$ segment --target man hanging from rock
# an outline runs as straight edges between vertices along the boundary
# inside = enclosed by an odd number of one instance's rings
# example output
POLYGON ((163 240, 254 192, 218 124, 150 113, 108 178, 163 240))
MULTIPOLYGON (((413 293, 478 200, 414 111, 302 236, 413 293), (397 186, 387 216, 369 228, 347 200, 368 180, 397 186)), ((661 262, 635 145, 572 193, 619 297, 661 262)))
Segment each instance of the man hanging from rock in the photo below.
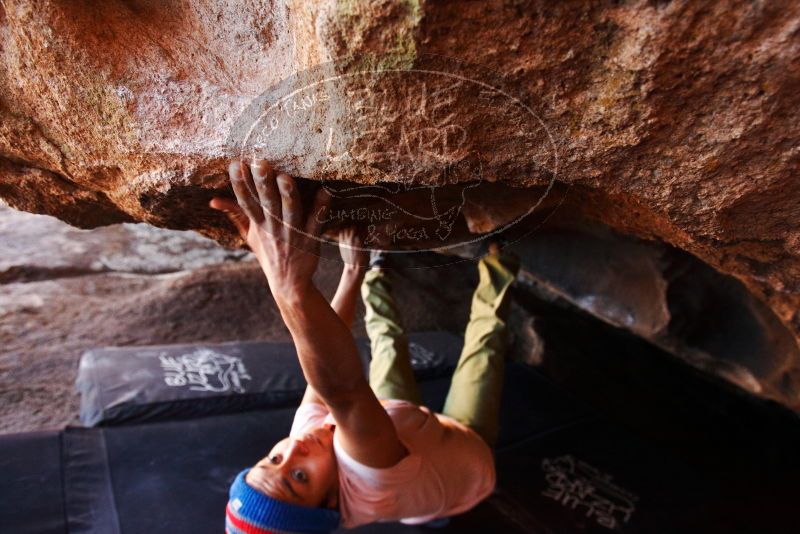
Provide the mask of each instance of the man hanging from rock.
POLYGON ((355 232, 344 232, 340 246, 346 263, 338 291, 330 305, 311 280, 318 263, 320 225, 330 200, 322 188, 317 194, 310 214, 304 215, 297 184, 290 176, 278 173, 264 160, 251 163, 233 162, 228 169, 237 201, 216 197, 210 204, 229 216, 258 259, 281 314, 291 333, 308 386, 288 437, 277 443, 255 466, 240 473, 232 484, 225 519, 228 534, 282 532, 323 532, 381 521, 421 524, 467 511, 491 493, 496 482, 492 448, 497 436, 510 286, 519 267, 515 260, 494 246, 478 263, 479 283, 473 297, 465 342, 442 413, 433 413, 421 404, 409 360, 407 340, 391 292, 391 277, 380 259, 367 269, 355 232), (366 327, 371 343, 372 356, 368 379, 364 375, 351 328, 359 287, 366 309, 366 327))

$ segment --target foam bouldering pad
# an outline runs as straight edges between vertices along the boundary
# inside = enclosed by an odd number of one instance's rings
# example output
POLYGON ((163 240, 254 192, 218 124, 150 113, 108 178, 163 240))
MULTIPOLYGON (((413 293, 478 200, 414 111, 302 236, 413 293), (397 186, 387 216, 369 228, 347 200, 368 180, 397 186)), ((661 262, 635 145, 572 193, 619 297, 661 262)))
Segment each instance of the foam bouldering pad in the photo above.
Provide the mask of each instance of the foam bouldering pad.
MULTIPOLYGON (((27 507, 8 504, 0 510, 0 525, 22 526, 18 529, 0 529, 0 532, 141 533, 216 533, 221 531, 228 487, 236 473, 263 457, 273 444, 288 433, 296 405, 204 417, 89 428, 68 428, 62 433, 42 434, 27 438, 12 435, 0 437, 0 453, 8 460, 0 475, 2 495, 16 495, 27 507), (36 499, 43 493, 37 481, 47 482, 44 504, 36 499)), ((501 432, 501 443, 515 443, 522 436, 534 435, 588 419, 587 412, 537 374, 524 367, 511 364, 507 370, 503 417, 508 430, 501 432)), ((435 411, 441 409, 449 387, 450 372, 438 376, 429 376, 419 383, 422 400, 435 411)), ((398 525, 379 525, 365 530, 388 532, 411 528, 398 525)))
POLYGON ((19 534, 45 534, 66 532, 66 519, 62 472, 62 437, 60 432, 51 431, 8 435, 0 436, 0 533, 19 534))
MULTIPOLYGON (((293 405, 301 398, 306 386, 292 343, 260 342, 233 342, 213 344, 193 344, 135 347, 116 347, 97 349, 83 353, 75 386, 81 395, 80 420, 86 426, 111 425, 138 422, 199 417, 210 415, 293 405)), ((428 380, 447 375, 452 371, 459 357, 462 341, 457 335, 436 332, 415 334, 409 337, 409 351, 417 380, 428 380)), ((368 339, 358 339, 357 343, 365 370, 368 365, 370 355, 368 339)))
POLYGON ((498 493, 486 503, 500 510, 511 509, 512 523, 524 525, 523 531, 586 533, 623 532, 706 532, 732 531, 721 527, 728 524, 728 516, 711 513, 722 501, 720 488, 681 462, 634 437, 624 430, 602 419, 581 422, 538 435, 503 449, 497 453, 498 493))
MULTIPOLYGON (((437 531, 444 532, 647 533, 752 531, 753 524, 763 526, 758 532, 780 532, 770 526, 794 524, 793 481, 797 480, 788 464, 786 476, 767 484, 751 484, 752 491, 730 502, 731 492, 664 451, 608 421, 592 414, 537 372, 522 364, 508 363, 501 412, 501 431, 497 453, 498 486, 495 493, 468 513, 450 519, 437 531)), ((50 532, 122 534, 198 534, 222 532, 229 484, 240 470, 256 462, 289 431, 296 404, 191 418, 130 423, 125 425, 69 428, 62 432, 0 436, 0 532, 50 532)), ((427 377, 419 383, 424 403, 440 411, 448 389, 450 373, 427 377)), ((364 526, 358 532, 383 533, 431 533, 430 527, 387 523, 364 526)), ((759 465, 759 454, 751 454, 732 467, 750 473, 759 465)))
MULTIPOLYGON (((65 431, 64 469, 68 496, 69 532, 182 533, 221 532, 224 527, 224 510, 229 485, 238 472, 263 457, 276 442, 288 434, 296 406, 199 418, 92 428, 72 428, 65 431)), ((449 382, 449 375, 420 382, 420 391, 425 402, 432 406, 442 406, 449 382)))
MULTIPOLYGON (((528 425, 524 439, 501 438, 506 444, 497 454, 499 491, 470 514, 454 518, 441 532, 489 531, 494 532, 528 532, 533 525, 552 527, 545 532, 688 532, 686 517, 701 518, 702 503, 715 497, 708 484, 675 461, 606 422, 579 413, 557 413, 552 416, 517 420, 528 425), (670 513, 680 507, 682 514, 670 513)), ((294 413, 293 407, 193 419, 108 427, 68 429, 64 435, 64 464, 69 532, 208 534, 222 531, 228 487, 236 474, 265 455, 274 443, 287 435, 294 413)), ((559 405, 560 397, 539 377, 512 366, 510 375, 517 375, 510 388, 524 387, 539 392, 534 399, 539 407, 527 405, 527 410, 543 412, 559 405)), ((410 527, 397 524, 382 524, 362 527, 363 532, 430 532, 426 527, 410 527)), ((424 396, 441 401, 445 391, 434 381, 420 384, 424 396)))

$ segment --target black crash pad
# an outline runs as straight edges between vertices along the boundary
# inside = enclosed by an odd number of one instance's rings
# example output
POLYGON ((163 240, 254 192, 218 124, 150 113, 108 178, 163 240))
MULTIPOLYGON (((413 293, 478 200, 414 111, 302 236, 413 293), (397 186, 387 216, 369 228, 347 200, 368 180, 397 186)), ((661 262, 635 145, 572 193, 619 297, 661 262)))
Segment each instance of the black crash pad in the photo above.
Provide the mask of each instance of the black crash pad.
MULTIPOLYGON (((496 493, 467 514, 453 518, 440 532, 705 532, 752 531, 747 527, 768 511, 774 524, 792 525, 792 494, 768 509, 759 494, 774 495, 784 488, 757 486, 746 499, 731 506, 724 491, 684 464, 611 423, 591 415, 542 376, 524 365, 508 364, 502 408, 500 445, 497 453, 498 485, 496 493)), ((260 458, 289 431, 294 405, 197 418, 90 428, 69 428, 60 434, 46 433, 0 437, 0 532, 50 532, 126 534, 197 534, 222 532, 228 487, 236 473, 260 458)), ((449 383, 448 375, 420 381, 423 400, 434 409, 441 408, 449 383)), ((359 532, 431 532, 428 527, 410 527, 392 523, 364 526, 359 532)))
MULTIPOLYGON (((198 417, 256 409, 289 406, 300 400, 306 385, 292 343, 258 342, 232 342, 228 343, 106 348, 87 351, 81 358, 76 386, 81 395, 80 420, 86 426, 110 425, 137 422, 198 417)), ((459 337, 445 333, 421 333, 410 336, 409 351, 417 379, 422 380, 445 376, 451 372, 458 359, 462 342, 459 337)), ((365 369, 369 360, 369 341, 360 338, 357 342, 365 369)))
MULTIPOLYGON (((0 436, 0 456, 8 460, 0 473, 1 496, 16 495, 29 506, 6 506, 0 510, 0 523, 14 528, 0 528, 0 532, 140 533, 221 532, 228 486, 237 472, 261 458, 273 444, 288 433, 296 406, 282 407, 197 418, 90 428, 68 428, 64 432, 33 435, 26 440, 21 436, 0 436), (45 495, 35 480, 47 483, 45 495)), ((503 418, 509 430, 501 435, 501 442, 516 442, 521 437, 588 419, 586 412, 538 375, 520 367, 513 366, 507 371, 503 418)), ((449 386, 450 373, 423 373, 419 383, 422 400, 435 411, 441 409, 449 386)), ((450 345, 438 349, 459 352, 460 338, 439 338, 450 345)), ((382 530, 407 527, 380 525, 382 530)), ((421 343, 425 338, 412 337, 412 342, 421 343)), ((298 367, 295 380, 302 381, 298 367)))
MULTIPOLYGON (((69 532, 148 533, 201 534, 221 531, 228 486, 238 471, 260 459, 290 428, 294 407, 197 419, 88 429, 68 429, 64 435, 65 450, 64 469, 68 499, 69 532)), ((645 529, 654 526, 675 527, 661 532, 685 532, 683 518, 667 513, 671 506, 686 510, 698 508, 710 496, 706 484, 666 456, 653 451, 613 426, 579 413, 563 413, 517 420, 518 425, 525 424, 526 439, 511 444, 507 432, 501 439, 508 444, 498 454, 500 491, 473 514, 454 519, 444 532, 463 532, 467 525, 487 531, 524 532, 533 523, 522 514, 531 515, 539 524, 560 526, 552 532, 600 532, 606 530, 598 521, 618 520, 623 532, 659 532, 645 529), (591 482, 608 481, 602 495, 592 495, 587 499, 617 498, 612 504, 618 508, 604 515, 587 516, 586 510, 563 505, 542 494, 549 472, 543 462, 548 459, 560 471, 571 471, 563 465, 569 456, 598 470, 591 482), (630 513, 624 522, 622 512, 630 513), (689 486, 695 493, 685 493, 689 486)), ((506 402, 517 397, 530 413, 560 406, 561 397, 534 373, 512 365, 506 402)), ((397 525, 376 525, 363 528, 365 532, 427 532, 426 528, 397 525)), ((423 396, 442 402, 444 391, 435 380, 421 383, 423 396)), ((586 497, 571 479, 572 491, 586 497)), ((581 470, 575 476, 586 476, 581 470)))
MULTIPOLYGON (((542 532, 608 532, 601 522, 618 521, 620 532, 687 532, 682 516, 665 513, 670 505, 693 511, 713 497, 708 485, 679 464, 612 426, 588 415, 536 373, 523 366, 511 364, 507 370, 504 400, 504 425, 498 457, 498 492, 470 513, 452 519, 442 532, 488 531, 527 532, 533 526, 543 526, 542 532), (554 494, 566 487, 586 501, 575 505, 562 503, 554 494), (587 484, 595 484, 597 489, 586 496, 587 484), (588 514, 587 506, 605 507, 588 514), (661 530, 646 530, 655 524, 665 528, 661 530)), ((3 511, 34 532, 154 534, 217 533, 222 529, 228 486, 237 472, 261 458, 290 429, 294 406, 191 419, 95 428, 68 428, 62 435, 61 465, 66 523, 63 530, 43 528, 35 509, 25 518, 10 509, 3 511)), ((420 382, 422 395, 430 405, 441 405, 447 390, 448 377, 420 382)), ((410 527, 397 524, 362 526, 361 532, 430 532, 426 527, 410 527)), ((20 475, 35 471, 34 457, 17 460, 14 467, 20 475)), ((38 488, 28 487, 23 499, 38 495, 38 488)), ((1 438, 0 453, 8 446, 1 438)))
POLYGON ((0 436, 0 533, 17 534, 36 534, 65 533, 66 516, 63 489, 61 449, 61 432, 35 432, 0 436))

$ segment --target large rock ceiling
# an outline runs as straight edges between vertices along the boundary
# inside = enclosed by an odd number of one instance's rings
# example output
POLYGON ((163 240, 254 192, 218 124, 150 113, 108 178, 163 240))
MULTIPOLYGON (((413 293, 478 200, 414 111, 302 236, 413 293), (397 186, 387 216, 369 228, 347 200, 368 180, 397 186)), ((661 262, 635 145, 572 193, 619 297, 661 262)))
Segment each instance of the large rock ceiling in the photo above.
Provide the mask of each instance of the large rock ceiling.
POLYGON ((205 204, 227 186, 224 168, 230 157, 264 155, 288 172, 351 191, 366 185, 381 194, 336 196, 340 222, 366 207, 372 214, 391 206, 392 222, 378 221, 383 246, 439 246, 508 224, 535 207, 534 215, 601 221, 625 233, 671 243, 740 280, 771 307, 796 336, 800 333, 800 7, 797 2, 560 2, 290 1, 29 1, 0 1, 0 196, 14 207, 53 215, 83 228, 135 220, 178 229, 195 229, 222 242, 234 243, 232 228, 205 204), (286 113, 270 138, 270 115, 261 113, 272 100, 331 74, 335 81, 297 94, 302 113, 286 113), (249 136, 254 124, 266 137, 249 136), (399 232, 401 227, 415 224, 418 231, 399 232))

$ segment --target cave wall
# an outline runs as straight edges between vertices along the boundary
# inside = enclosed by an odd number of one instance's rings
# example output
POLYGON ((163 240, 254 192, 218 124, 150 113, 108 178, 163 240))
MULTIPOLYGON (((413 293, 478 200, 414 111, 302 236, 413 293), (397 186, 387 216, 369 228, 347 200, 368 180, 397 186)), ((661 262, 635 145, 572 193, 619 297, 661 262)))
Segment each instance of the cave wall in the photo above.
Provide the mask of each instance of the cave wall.
MULTIPOLYGON (((551 194, 541 206, 562 217, 600 221, 624 233, 665 241, 695 255, 722 272, 736 276, 800 336, 800 4, 793 1, 753 2, 736 1, 540 2, 519 0, 478 2, 287 0, 231 2, 216 0, 3 1, 0 5, 0 196, 16 208, 53 215, 84 228, 126 221, 144 221, 167 228, 194 229, 230 245, 235 242, 231 227, 205 204, 212 195, 227 188, 224 170, 227 160, 242 153, 229 140, 242 114, 264 91, 285 79, 333 60, 335 72, 436 70, 453 58, 470 74, 514 93, 538 121, 530 138, 513 137, 519 117, 487 112, 474 85, 444 102, 444 110, 457 117, 465 138, 456 151, 427 160, 419 156, 397 173, 387 172, 376 154, 389 152, 403 128, 424 130, 433 113, 414 114, 401 104, 421 83, 410 78, 383 79, 383 97, 396 117, 367 136, 335 98, 316 110, 351 145, 371 143, 366 157, 332 162, 310 154, 325 140, 305 130, 266 153, 284 170, 312 179, 368 183, 402 181, 405 185, 442 183, 441 168, 480 167, 483 183, 450 213, 465 222, 446 238, 501 227, 540 203, 543 188, 551 194)), ((356 78, 347 78, 339 96, 377 86, 356 78)), ((450 182, 470 182, 470 173, 450 175, 450 182)), ((404 194, 412 204, 423 198, 412 190, 404 194)))

